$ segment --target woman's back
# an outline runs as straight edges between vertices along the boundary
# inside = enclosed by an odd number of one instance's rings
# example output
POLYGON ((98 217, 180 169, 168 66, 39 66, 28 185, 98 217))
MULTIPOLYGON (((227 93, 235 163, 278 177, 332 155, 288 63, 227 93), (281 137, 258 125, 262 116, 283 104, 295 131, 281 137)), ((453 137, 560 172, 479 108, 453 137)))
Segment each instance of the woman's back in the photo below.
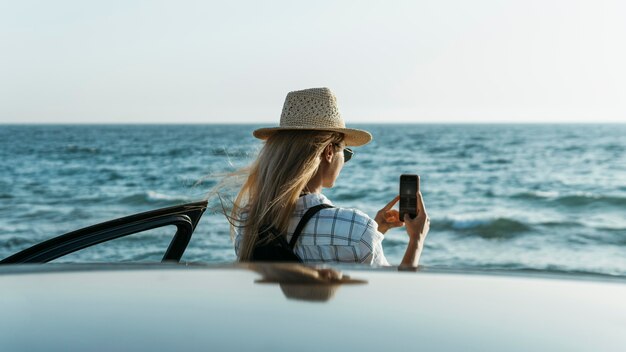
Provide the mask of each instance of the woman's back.
MULTIPOLYGON (((383 235, 377 231, 377 223, 364 213, 356 209, 331 207, 321 210, 312 217, 304 227, 296 244, 294 250, 304 263, 360 263, 376 265, 389 265, 383 253, 382 245, 383 235)), ((286 236, 289 242, 297 226, 308 209, 319 204, 325 204, 332 205, 331 201, 322 194, 318 193, 312 193, 300 197, 292 214, 286 236)), ((240 230, 236 230, 235 248, 238 256, 243 234, 240 230)))

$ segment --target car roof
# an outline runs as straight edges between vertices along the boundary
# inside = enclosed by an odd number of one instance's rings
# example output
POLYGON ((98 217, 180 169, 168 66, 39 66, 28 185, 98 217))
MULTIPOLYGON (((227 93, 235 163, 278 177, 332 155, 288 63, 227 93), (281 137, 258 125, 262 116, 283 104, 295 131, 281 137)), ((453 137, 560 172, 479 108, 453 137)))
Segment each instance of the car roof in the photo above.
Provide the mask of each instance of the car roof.
POLYGON ((262 269, 240 264, 209 265, 199 264, 58 264, 13 265, 0 268, 0 310, 3 315, 0 339, 1 350, 146 350, 306 350, 479 350, 483 351, 520 350, 622 350, 626 344, 626 287, 624 280, 593 277, 576 278, 571 276, 425 270, 415 272, 357 267, 337 267, 345 274, 341 282, 325 283, 276 278, 265 280, 267 271, 282 267, 268 263, 262 269))

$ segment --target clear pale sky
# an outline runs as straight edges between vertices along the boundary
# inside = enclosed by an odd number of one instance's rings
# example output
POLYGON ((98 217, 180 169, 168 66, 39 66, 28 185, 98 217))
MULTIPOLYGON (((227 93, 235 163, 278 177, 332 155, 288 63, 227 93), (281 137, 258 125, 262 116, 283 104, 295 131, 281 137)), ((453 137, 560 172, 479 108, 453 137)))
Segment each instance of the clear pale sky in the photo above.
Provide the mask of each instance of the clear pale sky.
POLYGON ((372 1, 59 1, 0 0, 0 123, 215 123, 248 122, 277 124, 287 91, 327 85, 336 93, 346 123, 363 122, 626 122, 626 1, 523 0, 517 1, 496 0, 372 1))

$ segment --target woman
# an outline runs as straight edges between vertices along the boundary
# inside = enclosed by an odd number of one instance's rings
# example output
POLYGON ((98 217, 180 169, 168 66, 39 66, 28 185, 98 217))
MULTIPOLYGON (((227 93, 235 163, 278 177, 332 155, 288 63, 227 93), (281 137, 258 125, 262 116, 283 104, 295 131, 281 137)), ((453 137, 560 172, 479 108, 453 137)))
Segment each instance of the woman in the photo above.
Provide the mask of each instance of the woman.
MULTIPOLYGON (((346 146, 359 146, 368 143, 373 137, 366 131, 346 128, 338 110, 335 95, 327 88, 314 88, 289 93, 285 101, 279 127, 254 130, 254 136, 266 141, 258 157, 249 169, 247 178, 237 197, 231 214, 237 223, 232 226, 237 256, 240 261, 253 261, 255 250, 259 245, 276 240, 282 235, 289 241, 305 213, 311 208, 321 204, 333 205, 322 193, 322 188, 332 188, 343 166, 351 157, 354 152, 346 146), (267 229, 278 229, 273 233, 267 229)), ((365 263, 375 265, 389 265, 385 257, 382 246, 383 235, 391 228, 405 225, 410 239, 401 266, 417 266, 424 242, 429 229, 429 221, 419 192, 417 216, 414 220, 407 217, 401 221, 398 211, 391 209, 400 197, 395 197, 372 219, 360 210, 333 207, 321 209, 306 222, 293 250, 304 263, 335 262, 365 263)))

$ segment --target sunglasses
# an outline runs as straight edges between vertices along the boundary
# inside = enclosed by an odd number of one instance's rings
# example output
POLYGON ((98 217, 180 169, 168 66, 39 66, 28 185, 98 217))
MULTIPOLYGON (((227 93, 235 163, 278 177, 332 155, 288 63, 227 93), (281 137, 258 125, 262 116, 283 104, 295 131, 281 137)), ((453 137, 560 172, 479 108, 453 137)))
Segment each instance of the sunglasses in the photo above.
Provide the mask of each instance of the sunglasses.
MULTIPOLYGON (((343 150, 344 158, 344 162, 348 162, 352 157, 354 155, 354 151, 350 148, 344 147, 343 150)), ((340 147, 342 146, 336 143, 335 144, 336 146, 340 147)))

